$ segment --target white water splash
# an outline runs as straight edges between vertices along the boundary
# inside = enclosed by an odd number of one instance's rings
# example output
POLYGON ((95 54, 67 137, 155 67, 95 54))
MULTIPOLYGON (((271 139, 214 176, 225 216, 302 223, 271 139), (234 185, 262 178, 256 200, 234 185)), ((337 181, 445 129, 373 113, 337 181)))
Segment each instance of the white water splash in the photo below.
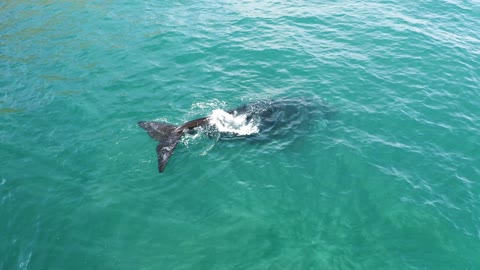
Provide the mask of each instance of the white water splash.
POLYGON ((198 133, 192 134, 185 133, 180 140, 182 144, 186 146, 187 148, 191 145, 193 145, 198 144, 199 140, 202 136, 202 133, 198 133))
POLYGON ((209 117, 210 124, 214 126, 219 132, 223 132, 235 134, 241 136, 249 135, 254 134, 259 132, 258 125, 254 120, 247 121, 247 115, 243 114, 231 114, 224 111, 220 109, 215 109, 209 117))

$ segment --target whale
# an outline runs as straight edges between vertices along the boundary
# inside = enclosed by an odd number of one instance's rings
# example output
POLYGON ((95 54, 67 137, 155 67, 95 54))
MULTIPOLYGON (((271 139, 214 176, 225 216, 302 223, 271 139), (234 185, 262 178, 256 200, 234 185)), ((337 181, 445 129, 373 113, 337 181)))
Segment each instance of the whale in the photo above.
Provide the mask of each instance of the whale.
POLYGON ((259 142, 273 139, 290 134, 298 134, 302 132, 306 132, 319 112, 322 114, 323 118, 327 119, 331 117, 331 111, 327 105, 316 99, 279 99, 275 100, 264 100, 246 104, 231 110, 226 111, 220 110, 215 110, 211 115, 192 120, 180 125, 175 125, 170 123, 153 121, 139 121, 138 126, 144 129, 152 139, 159 142, 156 148, 159 174, 163 172, 179 141, 185 134, 199 132, 204 132, 210 137, 216 137, 218 134, 220 139, 234 139, 245 138, 255 142, 259 142), (242 131, 238 126, 248 127, 248 131, 242 131))

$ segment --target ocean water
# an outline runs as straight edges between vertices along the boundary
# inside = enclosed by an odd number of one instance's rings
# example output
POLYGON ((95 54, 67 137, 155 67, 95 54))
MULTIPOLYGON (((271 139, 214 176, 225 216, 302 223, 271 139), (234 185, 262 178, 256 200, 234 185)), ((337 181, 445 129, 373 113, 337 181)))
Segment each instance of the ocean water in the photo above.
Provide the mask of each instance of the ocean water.
MULTIPOLYGON (((480 2, 475 0, 407 1, 187 1, 5 1, 0 1, 0 269, 414 269, 480 269, 480 2), (183 137, 162 175, 158 173, 154 142, 136 123, 141 120, 164 121, 177 125, 193 119, 261 100, 320 100, 317 110, 332 110, 331 118, 318 113, 305 124, 255 143, 240 137, 226 140, 196 134, 183 137)), ((311 116, 311 110, 304 110, 302 118, 311 116)))

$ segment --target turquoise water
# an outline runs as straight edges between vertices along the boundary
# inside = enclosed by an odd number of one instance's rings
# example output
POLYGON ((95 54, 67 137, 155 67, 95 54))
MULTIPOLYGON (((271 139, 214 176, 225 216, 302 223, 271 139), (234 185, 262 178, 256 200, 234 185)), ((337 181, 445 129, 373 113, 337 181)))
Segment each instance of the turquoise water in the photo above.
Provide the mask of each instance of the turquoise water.
POLYGON ((480 269, 480 3, 476 1, 334 1, 330 2, 238 1, 1 1, 0 12, 0 269, 480 269), (252 143, 245 140, 222 141, 202 136, 187 136, 179 143, 163 175, 158 173, 154 142, 136 123, 141 120, 158 120, 178 124, 209 114, 216 109, 228 109, 259 100, 284 98, 305 99, 319 98, 336 113, 330 118, 315 117, 308 132, 271 138, 268 142, 252 143))

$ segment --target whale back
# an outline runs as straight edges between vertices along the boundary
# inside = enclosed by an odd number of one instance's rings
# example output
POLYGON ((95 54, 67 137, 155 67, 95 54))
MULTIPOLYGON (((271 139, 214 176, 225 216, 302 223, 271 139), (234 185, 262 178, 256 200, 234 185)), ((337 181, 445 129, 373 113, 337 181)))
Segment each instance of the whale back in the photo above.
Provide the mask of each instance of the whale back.
MULTIPOLYGON (((277 100, 266 100, 241 106, 228 112, 232 114, 243 114, 247 115, 247 121, 255 121, 258 125, 258 133, 248 136, 249 139, 255 141, 266 141, 274 138, 292 135, 300 135, 309 132, 315 124, 315 122, 325 120, 330 117, 330 110, 321 100, 315 99, 308 100, 304 99, 281 99, 277 100)), ((225 139, 229 139, 227 136, 225 139)))

